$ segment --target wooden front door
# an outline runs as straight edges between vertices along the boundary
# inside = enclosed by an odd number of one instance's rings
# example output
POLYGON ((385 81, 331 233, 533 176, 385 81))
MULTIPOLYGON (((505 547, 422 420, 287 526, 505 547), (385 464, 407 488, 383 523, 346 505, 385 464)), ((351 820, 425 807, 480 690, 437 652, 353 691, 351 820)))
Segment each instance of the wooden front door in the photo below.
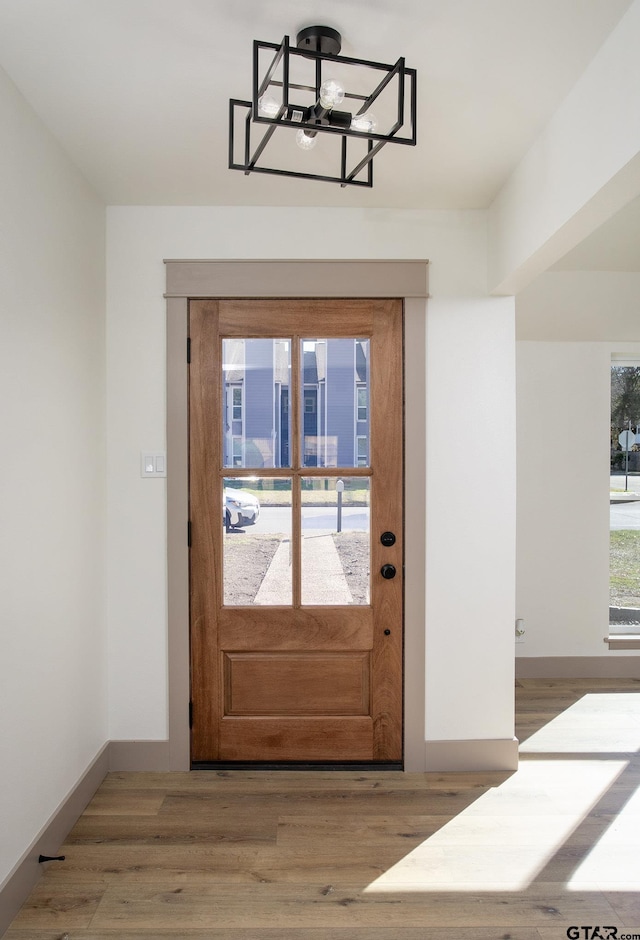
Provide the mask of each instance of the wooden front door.
POLYGON ((190 517, 192 764, 221 762, 398 762, 402 761, 403 539, 402 301, 391 300, 192 300, 189 313, 190 517))

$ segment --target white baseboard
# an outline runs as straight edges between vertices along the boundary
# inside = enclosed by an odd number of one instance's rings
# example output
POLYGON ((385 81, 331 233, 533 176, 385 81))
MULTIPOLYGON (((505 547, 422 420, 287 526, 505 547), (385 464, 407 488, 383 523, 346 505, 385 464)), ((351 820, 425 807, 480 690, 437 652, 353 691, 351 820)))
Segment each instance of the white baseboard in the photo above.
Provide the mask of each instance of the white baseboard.
POLYGON ((640 678, 640 656, 626 656, 622 657, 607 655, 590 657, 517 657, 515 661, 515 672, 516 678, 640 678))
POLYGON ((465 740, 443 740, 426 742, 426 771, 454 772, 475 771, 515 771, 518 766, 518 742, 516 738, 509 739, 465 740))

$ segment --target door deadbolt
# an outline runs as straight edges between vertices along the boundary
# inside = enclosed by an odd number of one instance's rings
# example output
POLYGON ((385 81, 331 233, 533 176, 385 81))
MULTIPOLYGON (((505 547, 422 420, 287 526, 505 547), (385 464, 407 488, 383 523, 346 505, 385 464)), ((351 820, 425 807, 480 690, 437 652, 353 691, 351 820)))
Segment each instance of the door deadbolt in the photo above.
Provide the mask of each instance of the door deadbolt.
POLYGON ((386 531, 381 534, 380 539, 381 544, 386 547, 390 547, 394 545, 396 541, 396 537, 394 533, 390 531, 386 531))
POLYGON ((384 579, 393 579, 396 574, 396 569, 394 565, 390 564, 386 564, 382 566, 380 573, 384 579))

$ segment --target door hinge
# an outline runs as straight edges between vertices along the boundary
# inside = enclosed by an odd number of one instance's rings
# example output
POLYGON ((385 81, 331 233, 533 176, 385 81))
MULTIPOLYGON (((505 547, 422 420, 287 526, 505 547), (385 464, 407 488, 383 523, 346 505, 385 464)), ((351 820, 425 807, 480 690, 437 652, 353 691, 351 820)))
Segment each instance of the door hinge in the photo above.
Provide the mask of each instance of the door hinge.
POLYGON ((187 363, 191 363, 191 339, 189 336, 187 339, 187 363))
POLYGON ((187 534, 188 546, 190 548, 192 544, 192 524, 190 520, 189 519, 187 528, 188 530, 187 534))
POLYGON ((193 703, 191 700, 189 703, 189 728, 192 729, 193 727, 193 703))

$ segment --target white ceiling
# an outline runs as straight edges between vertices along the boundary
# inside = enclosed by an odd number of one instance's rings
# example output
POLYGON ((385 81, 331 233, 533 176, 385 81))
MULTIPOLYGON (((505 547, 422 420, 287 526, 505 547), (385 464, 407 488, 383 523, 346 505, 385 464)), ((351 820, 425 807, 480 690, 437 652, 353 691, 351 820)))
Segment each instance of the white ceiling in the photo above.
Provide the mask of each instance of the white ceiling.
POLYGON ((1 0, 0 5, 0 63, 107 204, 252 205, 328 205, 433 208, 485 208, 630 4, 630 0, 323 0, 322 4, 299 0, 1 0), (227 168, 228 99, 250 97, 252 39, 279 42, 286 33, 294 40, 299 28, 319 22, 335 27, 343 34, 343 54, 390 63, 404 54, 408 66, 418 69, 418 147, 387 147, 376 160, 374 190, 356 190, 323 183, 242 174, 227 168))

